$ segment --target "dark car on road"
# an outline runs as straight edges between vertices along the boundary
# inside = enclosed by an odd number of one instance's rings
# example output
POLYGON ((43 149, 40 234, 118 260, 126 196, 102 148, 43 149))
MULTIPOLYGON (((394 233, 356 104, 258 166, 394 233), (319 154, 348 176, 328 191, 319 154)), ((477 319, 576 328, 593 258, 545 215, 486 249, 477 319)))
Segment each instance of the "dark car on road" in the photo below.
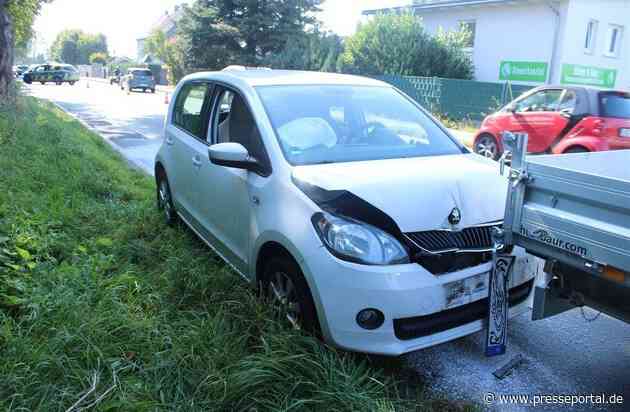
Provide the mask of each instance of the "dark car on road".
POLYGON ((28 70, 29 66, 27 65, 17 65, 13 67, 13 72, 15 77, 19 78, 28 70))
POLYGON ((74 66, 66 64, 42 64, 36 66, 24 73, 23 78, 24 82, 28 84, 35 82, 39 82, 43 84, 50 82, 60 85, 64 83, 68 83, 73 86, 79 79, 79 73, 74 66))
POLYGON ((529 133, 528 152, 554 154, 625 149, 630 149, 630 92, 603 90, 593 88, 561 86, 542 86, 527 92, 497 112, 485 118, 474 140, 473 148, 475 152, 484 156, 496 159, 503 154, 503 146, 501 135, 503 131, 529 133))
POLYGON ((122 90, 126 89, 130 92, 134 89, 142 89, 145 93, 148 89, 151 93, 155 93, 155 89, 156 83, 153 74, 150 69, 142 68, 131 68, 126 75, 122 77, 120 81, 120 86, 122 90))

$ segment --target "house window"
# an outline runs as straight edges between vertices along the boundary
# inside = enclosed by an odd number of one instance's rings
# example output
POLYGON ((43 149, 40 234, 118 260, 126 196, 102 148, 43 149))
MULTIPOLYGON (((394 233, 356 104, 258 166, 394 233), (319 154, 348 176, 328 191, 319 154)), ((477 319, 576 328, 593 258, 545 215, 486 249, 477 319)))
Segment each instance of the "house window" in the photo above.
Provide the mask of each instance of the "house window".
POLYGON ((623 31, 623 27, 616 25, 610 25, 608 33, 608 42, 605 55, 612 57, 617 57, 621 48, 622 37, 623 31))
POLYGON ((476 23, 473 19, 468 21, 461 21, 460 24, 460 30, 469 32, 470 36, 467 43, 465 47, 473 49, 472 48, 474 47, 476 31, 476 23))
POLYGON ((584 48, 586 53, 593 54, 595 47, 598 24, 597 20, 590 20, 587 25, 586 35, 585 39, 584 48))

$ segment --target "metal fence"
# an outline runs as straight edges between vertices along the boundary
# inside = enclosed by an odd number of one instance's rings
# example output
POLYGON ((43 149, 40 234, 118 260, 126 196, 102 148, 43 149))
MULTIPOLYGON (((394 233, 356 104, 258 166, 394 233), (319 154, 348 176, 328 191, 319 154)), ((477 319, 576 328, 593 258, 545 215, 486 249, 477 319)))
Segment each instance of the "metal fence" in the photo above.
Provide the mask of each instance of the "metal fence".
POLYGON ((433 77, 384 75, 375 77, 395 86, 410 96, 430 111, 455 120, 468 120, 475 121, 483 119, 486 115, 495 111, 524 92, 530 90, 532 86, 515 85, 507 82, 503 83, 483 82, 470 80, 448 79, 433 77))

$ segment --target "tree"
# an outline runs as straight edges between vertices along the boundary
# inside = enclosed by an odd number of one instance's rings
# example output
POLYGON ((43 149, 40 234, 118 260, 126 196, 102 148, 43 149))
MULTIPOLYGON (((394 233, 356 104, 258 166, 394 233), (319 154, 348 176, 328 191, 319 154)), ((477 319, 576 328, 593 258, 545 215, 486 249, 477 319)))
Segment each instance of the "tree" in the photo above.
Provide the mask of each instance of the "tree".
POLYGON ((89 62, 92 64, 101 64, 105 65, 107 62, 108 58, 107 54, 100 52, 95 52, 97 53, 92 53, 89 58, 89 62))
POLYGON ((13 79, 12 69, 14 54, 14 47, 25 47, 32 36, 32 28, 34 19, 41 9, 42 4, 52 1, 53 0, 0 0, 0 99, 4 100, 7 96, 13 79))
POLYGON ((185 75, 184 60, 180 42, 176 39, 168 39, 165 34, 165 33, 158 29, 155 29, 145 40, 144 47, 145 51, 150 55, 159 59, 164 62, 168 69, 170 83, 175 84, 185 75))
POLYGON ((69 64, 89 64, 91 55, 95 53, 102 53, 106 55, 108 50, 106 37, 102 34, 92 34, 86 33, 80 30, 64 30, 57 35, 51 46, 50 53, 53 60, 57 60, 69 64))
POLYGON ((181 37, 183 50, 187 58, 186 64, 190 67, 199 67, 218 69, 230 64, 239 64, 258 65, 263 58, 282 52, 285 48, 287 41, 295 36, 303 33, 306 27, 315 26, 317 21, 313 15, 324 0, 196 0, 192 6, 185 6, 183 16, 179 26, 179 33, 181 37))
POLYGON ((263 61, 263 65, 279 69, 304 70, 308 70, 328 72, 334 72, 337 68, 337 62, 343 51, 343 46, 342 39, 338 36, 334 34, 320 31, 316 29, 312 31, 306 32, 295 35, 288 39, 283 50, 279 53, 267 56, 263 61))
POLYGON ((370 75, 390 74, 401 75, 432 76, 471 79, 473 74, 473 64, 463 49, 470 35, 466 32, 448 32, 440 31, 436 36, 432 36, 425 31, 421 18, 410 14, 382 14, 365 24, 361 25, 355 34, 346 41, 345 49, 340 64, 340 69, 345 72, 370 75))

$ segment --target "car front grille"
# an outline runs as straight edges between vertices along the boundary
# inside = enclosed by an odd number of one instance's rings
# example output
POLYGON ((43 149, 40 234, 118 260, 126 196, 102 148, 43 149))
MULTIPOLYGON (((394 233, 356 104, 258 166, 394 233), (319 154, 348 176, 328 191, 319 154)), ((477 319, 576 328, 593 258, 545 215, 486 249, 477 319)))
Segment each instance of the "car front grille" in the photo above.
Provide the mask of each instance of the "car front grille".
POLYGON ((466 228, 460 231, 440 230, 435 230, 419 232, 413 232, 405 233, 405 235, 410 241, 412 247, 418 252, 422 251, 436 254, 454 251, 486 251, 492 249, 492 240, 491 231, 493 227, 500 227, 500 223, 496 224, 477 226, 466 228))

